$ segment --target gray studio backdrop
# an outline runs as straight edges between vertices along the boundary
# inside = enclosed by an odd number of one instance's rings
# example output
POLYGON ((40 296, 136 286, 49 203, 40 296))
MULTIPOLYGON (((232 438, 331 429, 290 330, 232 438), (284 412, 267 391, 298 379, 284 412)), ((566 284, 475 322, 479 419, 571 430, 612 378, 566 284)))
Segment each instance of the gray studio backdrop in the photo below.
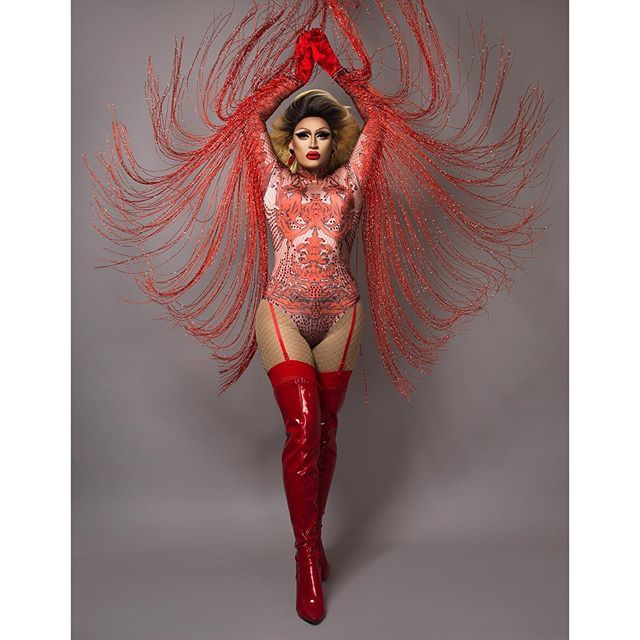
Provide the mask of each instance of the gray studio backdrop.
MULTIPOLYGON (((511 293, 504 292, 448 348, 434 374, 421 380, 410 403, 397 394, 379 364, 368 317, 363 342, 370 406, 363 406, 364 380, 358 363, 341 417, 338 462, 324 529, 333 575, 325 588, 328 616, 319 627, 310 627, 295 616, 293 541, 281 480, 280 454, 284 437, 280 415, 258 356, 238 383, 219 398, 217 372, 201 345, 159 319, 159 307, 125 304, 119 299, 138 295, 132 281, 112 270, 92 270, 92 257, 103 255, 101 240, 89 225, 90 185, 79 154, 103 149, 110 124, 107 102, 115 104, 143 161, 152 166, 155 155, 143 92, 147 54, 151 54, 163 82, 167 81, 174 34, 185 34, 185 61, 191 58, 214 12, 232 8, 232 2, 145 0, 76 0, 73 4, 72 422, 73 444, 73 616, 75 640, 163 640, 329 638, 431 638, 439 640, 557 640, 567 637, 568 277, 567 240, 567 5, 563 0, 437 0, 427 3, 446 42, 455 43, 458 15, 486 21, 491 42, 503 32, 517 55, 504 96, 506 116, 529 81, 539 80, 551 102, 548 131, 561 130, 554 145, 548 238, 511 293)), ((328 78, 315 83, 346 99, 328 78)), ((235 2, 236 19, 252 4, 247 0, 235 2)), ((366 304, 366 286, 359 272, 360 287, 366 304)))

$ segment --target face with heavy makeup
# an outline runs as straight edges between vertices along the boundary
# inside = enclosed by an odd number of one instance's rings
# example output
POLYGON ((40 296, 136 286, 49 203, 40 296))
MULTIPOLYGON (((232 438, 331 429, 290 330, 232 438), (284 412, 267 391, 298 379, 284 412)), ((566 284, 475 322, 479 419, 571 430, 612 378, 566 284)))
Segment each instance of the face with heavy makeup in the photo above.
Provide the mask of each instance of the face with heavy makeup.
POLYGON ((315 172, 326 169, 330 161, 335 142, 331 129, 326 120, 320 117, 310 116, 302 119, 295 127, 289 149, 293 151, 299 166, 308 171, 315 172))

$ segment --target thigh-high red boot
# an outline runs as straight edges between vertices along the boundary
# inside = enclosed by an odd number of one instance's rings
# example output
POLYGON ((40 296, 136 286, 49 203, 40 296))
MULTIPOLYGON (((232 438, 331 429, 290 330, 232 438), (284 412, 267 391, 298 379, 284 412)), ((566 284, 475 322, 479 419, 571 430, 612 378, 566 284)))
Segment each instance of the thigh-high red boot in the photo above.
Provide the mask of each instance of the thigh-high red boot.
MULTIPOLYGON (((319 474, 318 509, 318 532, 320 537, 322 525, 322 518, 324 514, 336 462, 337 452, 336 436, 338 423, 337 416, 343 404, 352 371, 341 370, 332 372, 318 372, 318 377, 321 411, 321 439, 320 452, 318 464, 319 474)), ((321 539, 319 537, 321 578, 325 581, 329 574, 329 564, 326 558, 321 539)))
POLYGON ((313 624, 321 622, 325 615, 325 606, 320 573, 320 559, 317 498, 318 494, 318 460, 320 441, 320 408, 316 372, 313 366, 297 360, 287 360, 272 367, 268 372, 273 388, 275 397, 283 417, 286 433, 286 438, 282 454, 283 476, 285 492, 295 539, 296 583, 296 611, 301 618, 313 624))

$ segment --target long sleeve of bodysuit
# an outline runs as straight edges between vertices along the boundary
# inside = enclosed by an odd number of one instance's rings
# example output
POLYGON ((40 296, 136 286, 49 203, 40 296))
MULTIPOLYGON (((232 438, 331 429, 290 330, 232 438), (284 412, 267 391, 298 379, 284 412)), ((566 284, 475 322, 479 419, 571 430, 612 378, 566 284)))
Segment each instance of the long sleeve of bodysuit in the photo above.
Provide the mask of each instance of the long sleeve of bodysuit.
POLYGON ((262 185, 264 186, 273 168, 280 162, 273 148, 266 126, 267 121, 282 102, 303 86, 305 82, 292 72, 281 72, 260 88, 260 101, 257 108, 249 110, 248 115, 249 125, 247 129, 249 136, 253 138, 252 144, 258 153, 256 169, 262 185))
POLYGON ((361 73, 341 68, 333 77, 335 81, 351 98, 364 122, 364 126, 352 151, 349 162, 363 190, 371 176, 376 157, 381 149, 381 138, 382 130, 377 119, 372 117, 375 108, 374 103, 371 99, 371 89, 366 78, 361 73))

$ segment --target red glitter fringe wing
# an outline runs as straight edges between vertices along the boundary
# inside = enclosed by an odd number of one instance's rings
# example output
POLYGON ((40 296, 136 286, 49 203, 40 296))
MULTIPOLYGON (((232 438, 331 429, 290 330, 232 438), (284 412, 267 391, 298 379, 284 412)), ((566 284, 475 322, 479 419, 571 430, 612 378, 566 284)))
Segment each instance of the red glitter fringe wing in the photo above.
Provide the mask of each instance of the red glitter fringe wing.
POLYGON ((490 50, 483 27, 473 36, 478 64, 477 91, 471 92, 467 75, 454 93, 444 47, 423 2, 404 0, 397 2, 374 2, 392 35, 400 64, 400 87, 392 96, 381 93, 370 84, 371 60, 350 17, 337 2, 328 1, 339 28, 337 38, 345 49, 353 49, 361 64, 360 69, 338 72, 333 78, 351 95, 366 124, 350 160, 363 183, 364 209, 362 236, 371 315, 380 358, 397 390, 408 398, 414 387, 402 366, 404 362, 420 372, 429 373, 449 339, 467 320, 478 314, 502 287, 512 284, 514 272, 544 235, 545 228, 537 225, 549 189, 543 163, 550 140, 539 141, 547 109, 540 89, 531 85, 520 99, 515 115, 504 131, 489 142, 498 102, 511 63, 511 53, 500 42, 495 87, 487 91, 487 74, 490 50), (409 28, 421 57, 409 66, 409 43, 400 34, 400 24, 409 28), (457 102, 464 88, 470 101, 463 109, 457 102), (462 113, 462 122, 455 129, 451 122, 462 113))
POLYGON ((254 317, 268 278, 266 223, 262 204, 266 176, 276 160, 264 123, 282 101, 303 84, 294 75, 293 45, 298 32, 308 27, 319 8, 316 2, 306 13, 295 3, 290 6, 256 5, 221 43, 220 34, 226 28, 230 14, 213 21, 186 75, 181 74, 183 42, 176 40, 171 81, 162 91, 149 59, 146 90, 156 150, 169 167, 163 171, 150 171, 138 163, 125 126, 113 113, 113 146, 97 157, 103 173, 101 177, 84 158, 95 187, 94 211, 99 223, 95 229, 118 248, 99 267, 111 266, 132 276, 147 300, 164 305, 168 318, 211 348, 211 357, 220 361, 220 394, 236 381, 245 370, 256 351, 254 317), (200 134, 186 128, 183 106, 188 103, 204 131, 200 134), (196 78, 198 102, 192 103, 187 88, 196 78), (207 66, 206 61, 215 41, 219 45, 217 58, 207 66), (248 83, 248 96, 240 98, 248 83))
POLYGON ((510 52, 500 42, 496 84, 490 91, 486 82, 490 51, 483 28, 474 37, 478 70, 476 91, 470 91, 471 75, 458 59, 456 76, 462 80, 454 90, 444 45, 422 0, 374 0, 365 7, 381 18, 391 34, 399 63, 399 89, 389 96, 371 85, 372 58, 366 50, 351 13, 361 2, 315 1, 256 4, 223 41, 207 73, 207 56, 228 22, 229 14, 213 23, 185 77, 181 72, 182 42, 176 43, 171 81, 162 91, 149 61, 146 89, 156 148, 169 167, 163 172, 148 171, 137 162, 124 125, 113 116, 113 149, 98 156, 103 178, 87 163, 96 188, 95 210, 101 234, 118 247, 106 265, 130 273, 147 299, 162 304, 172 320, 211 348, 212 357, 222 361, 220 393, 236 382, 256 352, 254 316, 268 279, 267 246, 263 199, 266 176, 276 160, 263 124, 279 103, 300 85, 293 74, 293 50, 298 35, 318 21, 321 28, 332 34, 349 63, 359 68, 334 76, 352 97, 366 124, 350 161, 362 184, 365 208, 362 233, 366 274, 374 332, 380 357, 395 387, 407 398, 414 389, 404 365, 428 373, 461 321, 477 314, 503 285, 508 285, 526 253, 542 238, 544 229, 536 226, 547 191, 543 163, 549 141, 539 142, 546 111, 542 93, 533 85, 523 94, 511 123, 489 142, 497 105, 511 62, 510 52), (183 112, 189 81, 195 75, 198 101, 190 104, 205 132, 188 130, 183 112), (404 31, 411 34, 412 60, 404 31), (451 123, 462 114, 462 122, 454 128, 451 123), (464 89, 468 105, 459 104, 464 89))

